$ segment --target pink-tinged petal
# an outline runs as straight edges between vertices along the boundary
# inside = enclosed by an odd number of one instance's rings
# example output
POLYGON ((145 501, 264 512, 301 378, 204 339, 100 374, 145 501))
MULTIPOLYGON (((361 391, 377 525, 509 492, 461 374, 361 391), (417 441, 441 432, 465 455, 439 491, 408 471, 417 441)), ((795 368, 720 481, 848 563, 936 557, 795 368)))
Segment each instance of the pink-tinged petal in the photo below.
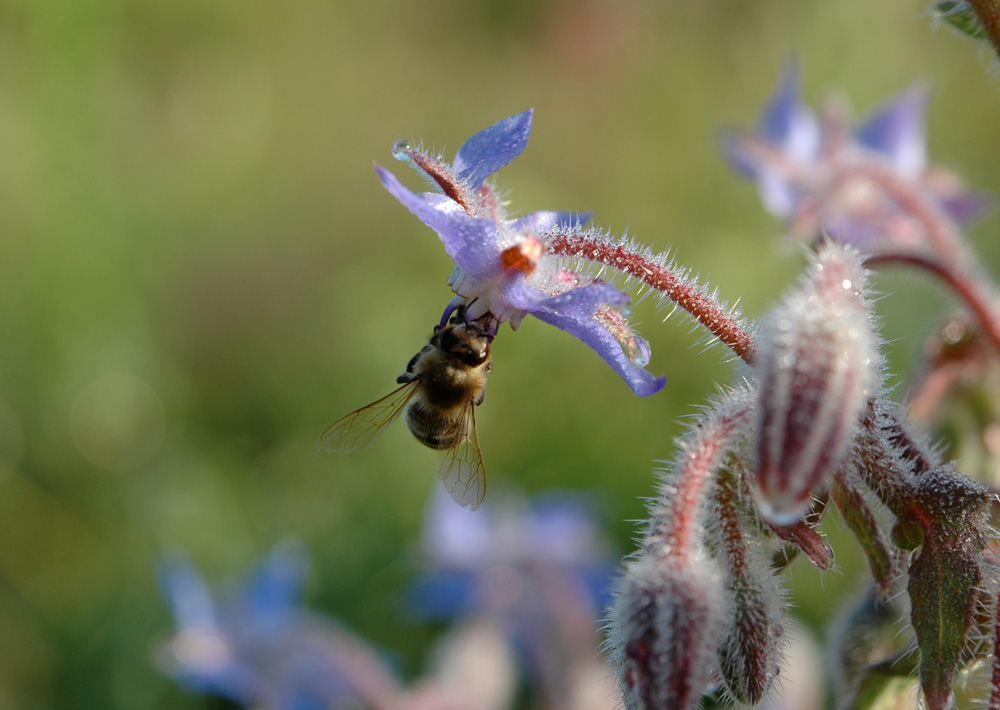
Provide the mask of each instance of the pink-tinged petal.
POLYGON ((916 84, 899 97, 876 111, 856 132, 856 137, 862 145, 886 158, 901 175, 917 178, 923 170, 927 162, 925 114, 929 98, 928 87, 916 84))
POLYGON ((626 295, 612 286, 605 284, 594 284, 576 288, 553 298, 548 297, 540 291, 524 284, 523 279, 512 280, 506 291, 509 299, 515 307, 525 310, 544 322, 557 327, 575 336, 593 349, 628 385, 637 395, 646 396, 654 394, 662 389, 666 380, 664 376, 656 377, 628 358, 618 340, 594 317, 600 305, 622 305, 628 300, 626 295))
POLYGON ((486 178, 510 162, 522 152, 528 140, 531 128, 533 109, 523 112, 507 118, 473 135, 459 149, 452 167, 454 171, 473 190, 477 190, 486 178))
POLYGON ((593 213, 582 213, 551 211, 540 211, 528 214, 510 221, 506 224, 513 230, 519 232, 530 232, 541 234, 556 226, 581 227, 591 220, 593 213))
POLYGON ((464 271, 478 278, 490 278, 499 275, 498 244, 497 224, 491 220, 470 217, 457 204, 433 193, 417 194, 404 187, 393 174, 376 164, 375 169, 386 189, 417 217, 437 233, 454 263, 464 271))

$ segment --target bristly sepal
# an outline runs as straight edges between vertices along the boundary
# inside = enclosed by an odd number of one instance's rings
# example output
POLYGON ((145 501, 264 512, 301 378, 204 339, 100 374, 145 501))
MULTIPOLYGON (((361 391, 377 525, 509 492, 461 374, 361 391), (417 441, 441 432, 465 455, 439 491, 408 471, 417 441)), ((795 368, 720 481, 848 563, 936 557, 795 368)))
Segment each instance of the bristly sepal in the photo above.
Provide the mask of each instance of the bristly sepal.
POLYGON ((767 521, 787 526, 803 518, 815 491, 822 487, 847 455, 853 443, 866 402, 876 389, 881 362, 867 295, 867 275, 858 253, 853 248, 827 244, 815 257, 802 284, 782 300, 769 315, 762 332, 758 354, 751 368, 759 390, 753 448, 757 459, 748 479, 760 512, 767 521))
POLYGON ((975 621, 978 596, 984 580, 983 556, 988 536, 989 499, 985 487, 960 474, 951 466, 941 466, 917 478, 914 502, 909 517, 923 525, 924 533, 921 549, 909 568, 908 592, 911 604, 911 620, 920 650, 920 680, 924 697, 931 710, 944 710, 950 701, 955 674, 966 650, 970 632, 975 621))
POLYGON ((903 555, 887 538, 878 517, 861 488, 851 468, 844 466, 836 473, 831 484, 831 495, 847 527, 854 534, 867 558, 874 581, 883 595, 888 595, 894 583, 902 573, 903 555))

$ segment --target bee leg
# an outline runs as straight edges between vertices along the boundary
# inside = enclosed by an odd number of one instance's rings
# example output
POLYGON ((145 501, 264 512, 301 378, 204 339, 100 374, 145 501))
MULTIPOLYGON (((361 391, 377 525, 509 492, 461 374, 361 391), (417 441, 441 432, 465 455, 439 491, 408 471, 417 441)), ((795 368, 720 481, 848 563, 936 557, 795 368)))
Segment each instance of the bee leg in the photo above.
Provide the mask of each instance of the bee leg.
POLYGON ((404 372, 396 378, 396 383, 403 384, 411 382, 417 377, 414 371, 415 365, 422 355, 432 348, 428 345, 423 347, 420 351, 413 356, 408 363, 404 372))
POLYGON ((484 388, 476 400, 474 400, 474 406, 478 406, 482 404, 485 398, 485 390, 484 388))

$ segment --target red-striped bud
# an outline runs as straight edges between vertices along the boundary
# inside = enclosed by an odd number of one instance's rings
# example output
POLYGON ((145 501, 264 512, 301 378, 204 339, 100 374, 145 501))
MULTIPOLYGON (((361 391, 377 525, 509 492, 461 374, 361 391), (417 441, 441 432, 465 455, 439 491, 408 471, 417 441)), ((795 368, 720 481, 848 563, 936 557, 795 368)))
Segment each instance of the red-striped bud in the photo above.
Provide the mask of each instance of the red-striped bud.
POLYGON ((728 605, 724 593, 725 577, 715 562, 705 556, 686 567, 676 567, 669 558, 653 548, 628 565, 611 614, 611 643, 615 651, 612 661, 619 671, 625 705, 631 710, 687 710, 695 707, 710 683, 713 671, 718 668, 716 654, 728 617, 728 605))
POLYGON ((880 364, 872 321, 865 296, 867 276, 859 255, 851 247, 829 244, 823 247, 810 265, 806 280, 773 309, 765 324, 753 368, 759 399, 755 431, 756 467, 749 481, 762 515, 773 524, 786 525, 799 521, 808 507, 812 494, 842 461, 853 440, 862 410, 877 381, 875 376, 880 364))

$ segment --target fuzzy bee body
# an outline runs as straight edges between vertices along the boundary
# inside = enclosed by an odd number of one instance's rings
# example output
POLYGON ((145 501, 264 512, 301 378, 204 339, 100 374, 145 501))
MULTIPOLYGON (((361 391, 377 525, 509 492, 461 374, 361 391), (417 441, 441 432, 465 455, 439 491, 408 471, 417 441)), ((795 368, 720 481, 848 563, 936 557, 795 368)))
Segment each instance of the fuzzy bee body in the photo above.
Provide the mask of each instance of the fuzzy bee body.
POLYGON ((350 414, 332 425, 320 438, 316 446, 322 450, 344 453, 371 446, 389 424, 405 411, 407 426, 418 441, 442 452, 437 472, 458 504, 477 508, 485 496, 485 476, 475 423, 474 408, 484 400, 487 373, 491 370, 490 351, 491 337, 477 323, 460 321, 436 329, 429 343, 414 356, 397 380, 402 386, 385 397, 350 414))

